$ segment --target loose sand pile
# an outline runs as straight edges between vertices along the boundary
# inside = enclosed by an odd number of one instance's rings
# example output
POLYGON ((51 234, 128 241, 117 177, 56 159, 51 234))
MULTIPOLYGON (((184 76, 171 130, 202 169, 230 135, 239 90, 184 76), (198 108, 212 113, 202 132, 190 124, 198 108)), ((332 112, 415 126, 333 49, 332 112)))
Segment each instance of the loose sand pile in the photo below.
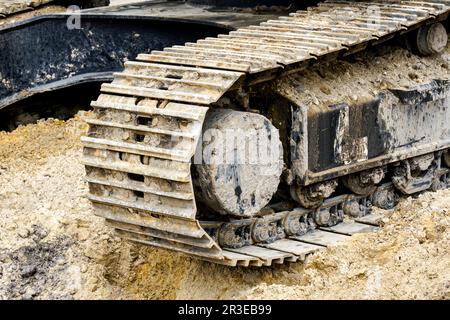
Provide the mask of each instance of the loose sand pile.
POLYGON ((303 104, 312 108, 321 105, 330 105, 345 102, 351 104, 373 99, 380 91, 388 89, 406 89, 435 80, 448 80, 450 75, 450 46, 449 44, 441 54, 428 57, 421 57, 394 45, 384 45, 351 56, 346 60, 327 62, 301 72, 283 78, 278 83, 278 87, 282 90, 283 84, 294 83, 299 91, 299 98, 303 104))
POLYGON ((86 128, 78 116, 67 122, 49 120, 19 128, 11 133, 0 133, 0 298, 60 298, 64 299, 103 298, 123 299, 136 298, 164 299, 173 298, 188 298, 209 299, 213 298, 286 299, 319 298, 450 298, 450 190, 422 194, 416 199, 404 198, 396 211, 384 212, 386 226, 376 234, 357 235, 349 242, 313 255, 305 265, 301 263, 264 269, 235 269, 211 264, 160 250, 133 245, 117 238, 100 218, 94 216, 89 201, 84 197, 88 188, 83 181, 84 169, 80 163, 81 145, 78 140, 86 128))

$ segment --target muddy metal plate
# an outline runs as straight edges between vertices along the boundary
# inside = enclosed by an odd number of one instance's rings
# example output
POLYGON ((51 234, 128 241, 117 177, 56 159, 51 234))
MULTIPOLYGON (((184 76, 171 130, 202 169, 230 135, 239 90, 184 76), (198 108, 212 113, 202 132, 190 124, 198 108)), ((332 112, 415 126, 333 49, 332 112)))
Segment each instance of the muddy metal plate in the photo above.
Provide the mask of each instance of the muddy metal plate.
POLYGON ((359 233, 365 233, 374 232, 378 230, 378 227, 371 225, 361 223, 353 222, 344 222, 332 227, 321 227, 322 230, 327 231, 333 232, 346 235, 351 235, 359 233))

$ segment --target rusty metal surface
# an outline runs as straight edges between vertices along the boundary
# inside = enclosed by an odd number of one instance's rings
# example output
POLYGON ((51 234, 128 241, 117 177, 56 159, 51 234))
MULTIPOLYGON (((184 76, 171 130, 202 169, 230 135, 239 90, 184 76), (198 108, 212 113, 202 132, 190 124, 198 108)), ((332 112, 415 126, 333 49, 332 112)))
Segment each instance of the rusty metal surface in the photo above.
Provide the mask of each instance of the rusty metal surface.
MULTIPOLYGON (((84 138, 84 158, 90 190, 90 198, 97 208, 97 214, 107 219, 120 235, 132 241, 178 251, 210 261, 232 266, 265 266, 304 259, 307 253, 293 243, 275 241, 272 245, 255 243, 241 248, 227 249, 220 248, 214 235, 204 229, 196 218, 196 206, 193 194, 190 165, 201 131, 203 120, 209 105, 216 102, 232 87, 244 80, 262 81, 259 77, 268 72, 275 75, 273 71, 292 72, 304 67, 303 62, 339 52, 344 53, 356 47, 360 48, 391 35, 427 22, 446 18, 450 9, 450 2, 394 1, 380 3, 377 27, 370 23, 375 17, 366 8, 373 3, 327 1, 319 6, 255 26, 240 29, 214 39, 207 39, 181 46, 167 48, 162 51, 139 55, 136 62, 127 62, 124 72, 116 74, 113 83, 102 86, 102 95, 92 104, 94 112, 88 136, 84 138), (351 19, 343 15, 349 7, 353 9, 351 19)), ((291 236, 289 240, 323 247, 348 238, 348 229, 341 235, 337 229, 332 232, 320 230, 301 236, 291 236)), ((338 199, 330 199, 317 211, 332 210, 339 213, 335 222, 339 222, 345 195, 338 199)), ((310 252, 312 247, 304 248, 310 252)))

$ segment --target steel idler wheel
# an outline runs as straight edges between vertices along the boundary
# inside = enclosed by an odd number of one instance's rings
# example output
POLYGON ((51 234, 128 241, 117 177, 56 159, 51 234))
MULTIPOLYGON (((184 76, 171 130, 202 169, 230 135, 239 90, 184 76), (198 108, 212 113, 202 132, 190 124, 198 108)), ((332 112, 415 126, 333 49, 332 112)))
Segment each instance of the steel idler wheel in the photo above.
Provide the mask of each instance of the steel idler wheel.
POLYGON ((291 195, 295 201, 299 202, 304 208, 316 208, 320 206, 326 198, 330 197, 335 190, 338 184, 337 180, 331 180, 320 183, 318 183, 308 186, 304 187, 295 185, 292 185, 290 191, 291 195))
POLYGON ((446 46, 448 41, 448 37, 447 32, 444 26, 440 23, 433 23, 435 24, 426 25, 422 27, 418 30, 416 41, 417 48, 420 53, 425 56, 434 54, 442 52, 446 46))
POLYGON ((194 180, 197 200, 202 202, 215 211, 223 214, 242 217, 250 217, 255 215, 268 204, 278 187, 283 166, 283 152, 278 131, 267 118, 259 114, 219 109, 209 111, 203 127, 203 139, 201 147, 194 158, 195 167, 194 180), (199 162, 199 151, 203 157, 199 162))

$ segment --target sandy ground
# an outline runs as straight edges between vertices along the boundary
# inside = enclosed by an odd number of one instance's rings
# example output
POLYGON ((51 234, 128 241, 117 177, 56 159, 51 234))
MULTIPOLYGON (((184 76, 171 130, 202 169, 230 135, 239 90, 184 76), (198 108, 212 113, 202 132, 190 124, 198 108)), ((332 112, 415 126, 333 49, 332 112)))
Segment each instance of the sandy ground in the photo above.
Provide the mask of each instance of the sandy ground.
POLYGON ((236 269, 219 266, 159 250, 130 244, 119 239, 104 225, 102 219, 94 216, 89 201, 85 198, 87 187, 83 180, 84 170, 80 162, 81 146, 79 138, 86 129, 79 116, 67 122, 52 119, 19 128, 11 133, 0 133, 0 299, 42 299, 46 298, 65 299, 173 299, 177 298, 198 299, 232 298, 265 299, 321 299, 325 298, 370 299, 450 299, 450 190, 422 194, 418 198, 405 198, 394 212, 385 212, 385 226, 376 234, 358 235, 348 242, 313 255, 307 262, 263 269, 236 269))

